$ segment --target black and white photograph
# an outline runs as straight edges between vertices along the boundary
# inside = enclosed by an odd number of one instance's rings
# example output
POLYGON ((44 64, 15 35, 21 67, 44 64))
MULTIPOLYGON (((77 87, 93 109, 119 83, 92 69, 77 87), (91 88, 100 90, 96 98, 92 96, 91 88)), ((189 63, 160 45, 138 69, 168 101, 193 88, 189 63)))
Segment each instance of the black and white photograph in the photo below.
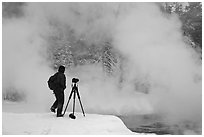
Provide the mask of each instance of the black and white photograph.
POLYGON ((2 4, 2 130, 2 135, 202 135, 202 2, 159 2, 115 1, 111 2, 105 1, 78 2, 70 1, 15 2, 4 2, 2 4))

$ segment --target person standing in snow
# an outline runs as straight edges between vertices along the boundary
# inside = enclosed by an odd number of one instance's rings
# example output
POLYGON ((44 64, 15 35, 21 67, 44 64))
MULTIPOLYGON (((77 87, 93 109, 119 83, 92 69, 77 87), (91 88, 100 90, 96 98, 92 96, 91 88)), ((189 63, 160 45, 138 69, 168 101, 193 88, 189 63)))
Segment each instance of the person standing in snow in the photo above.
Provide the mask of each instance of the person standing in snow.
POLYGON ((55 113, 55 109, 57 108, 57 117, 63 117, 62 111, 64 103, 64 91, 66 88, 66 78, 64 72, 65 72, 65 68, 64 66, 60 66, 58 69, 58 71, 59 72, 55 73, 56 77, 56 86, 54 90, 53 91, 55 95, 56 99, 51 108, 50 109, 51 111, 55 113))

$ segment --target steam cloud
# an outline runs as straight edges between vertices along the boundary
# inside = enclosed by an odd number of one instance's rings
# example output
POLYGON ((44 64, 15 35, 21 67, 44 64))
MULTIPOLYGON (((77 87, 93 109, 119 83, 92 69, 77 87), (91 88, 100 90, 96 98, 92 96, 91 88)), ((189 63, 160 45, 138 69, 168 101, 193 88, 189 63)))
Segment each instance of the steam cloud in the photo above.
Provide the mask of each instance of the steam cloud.
MULTIPOLYGON (((53 31, 49 24, 51 20, 56 20, 61 23, 70 27, 75 31, 75 36, 79 38, 86 38, 89 45, 93 43, 97 45, 110 39, 114 47, 126 58, 123 64, 123 82, 122 86, 118 86, 119 77, 111 78, 104 77, 101 66, 93 65, 78 67, 73 70, 68 70, 67 76, 68 86, 72 76, 76 76, 80 78, 80 84, 79 89, 85 109, 89 112, 123 115, 127 115, 157 113, 166 116, 167 119, 173 122, 181 120, 191 120, 197 122, 202 121, 202 99, 201 94, 202 88, 201 81, 201 64, 194 50, 184 43, 181 28, 181 23, 176 15, 166 15, 160 11, 158 5, 151 3, 90 3, 27 3, 23 8, 24 13, 23 17, 3 19, 3 93, 8 87, 13 86, 27 93, 29 103, 37 107, 36 103, 46 108, 53 100, 52 96, 46 84, 49 75, 53 73, 46 61, 46 48, 49 46, 44 38, 53 31), (136 81, 142 81, 149 86, 149 93, 145 94, 138 91, 135 87, 136 81)), ((69 86, 67 87, 67 93, 69 93, 69 86)))

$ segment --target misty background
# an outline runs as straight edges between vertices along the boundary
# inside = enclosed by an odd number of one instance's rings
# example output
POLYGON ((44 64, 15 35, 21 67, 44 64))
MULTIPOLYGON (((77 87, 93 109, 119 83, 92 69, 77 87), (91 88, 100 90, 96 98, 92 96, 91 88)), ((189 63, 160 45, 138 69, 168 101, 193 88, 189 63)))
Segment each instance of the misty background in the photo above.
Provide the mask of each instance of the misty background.
MULTIPOLYGON (((38 112, 48 112, 51 104, 54 100, 54 96, 47 86, 47 81, 50 76, 57 71, 58 66, 62 65, 66 66, 67 87, 65 91, 65 104, 71 89, 71 80, 74 76, 80 79, 79 86, 79 90, 82 102, 86 113, 111 114, 119 116, 128 116, 156 114, 170 124, 187 122, 193 128, 202 126, 202 50, 202 25, 201 3, 30 3, 4 3, 2 5, 2 96, 4 101, 24 102, 28 106, 23 109, 27 109, 38 112)), ((80 111, 80 107, 76 106, 77 110, 80 111)))

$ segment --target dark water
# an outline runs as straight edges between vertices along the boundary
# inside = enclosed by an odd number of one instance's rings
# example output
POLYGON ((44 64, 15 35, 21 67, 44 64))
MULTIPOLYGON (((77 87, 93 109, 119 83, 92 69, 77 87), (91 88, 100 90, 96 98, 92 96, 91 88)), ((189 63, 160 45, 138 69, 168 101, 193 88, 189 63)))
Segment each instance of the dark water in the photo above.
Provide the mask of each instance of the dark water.
POLYGON ((164 123, 159 116, 153 115, 137 115, 133 116, 119 116, 119 117, 130 130, 134 132, 141 133, 152 133, 160 135, 170 134, 174 134, 173 133, 168 125, 164 124, 164 123))
POLYGON ((201 135, 202 133, 202 125, 198 125, 189 121, 181 122, 183 123, 171 124, 167 123, 162 117, 157 115, 151 114, 147 115, 143 115, 125 116, 118 116, 124 123, 128 129, 129 129, 134 132, 140 133, 144 133, 151 134, 149 133, 160 135, 185 135, 183 134, 190 135, 201 135))

